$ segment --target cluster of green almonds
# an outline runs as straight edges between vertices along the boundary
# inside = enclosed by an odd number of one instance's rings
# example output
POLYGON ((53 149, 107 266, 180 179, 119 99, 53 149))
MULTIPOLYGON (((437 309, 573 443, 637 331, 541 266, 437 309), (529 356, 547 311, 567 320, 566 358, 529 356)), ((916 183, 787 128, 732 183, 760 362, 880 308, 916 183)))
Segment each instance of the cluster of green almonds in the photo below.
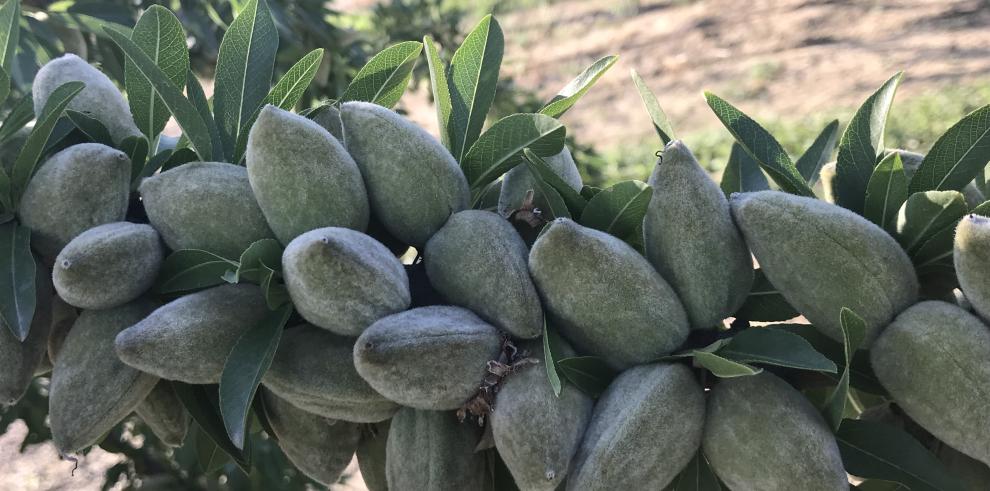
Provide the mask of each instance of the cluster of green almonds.
MULTIPOLYGON (((494 393, 488 418, 495 447, 521 490, 663 489, 702 448, 717 476, 733 490, 848 490, 847 478, 834 434, 815 407, 791 385, 772 374, 718 380, 707 391, 690 365, 656 361, 681 348, 692 330, 713 329, 742 305, 754 282, 753 256, 784 297, 821 332, 841 342, 840 309, 847 306, 865 318, 873 366, 883 385, 909 416, 964 457, 990 465, 990 461, 990 220, 970 215, 958 225, 955 255, 960 284, 975 314, 955 304, 919 300, 919 284, 910 260, 891 235, 860 216, 824 201, 771 191, 724 196, 681 141, 670 142, 649 181, 655 191, 643 224, 645 255, 613 236, 562 218, 551 221, 530 246, 507 218, 532 188, 532 176, 520 166, 503 178, 499 213, 469 209, 469 187, 456 161, 439 141, 395 112, 369 103, 347 102, 311 120, 268 105, 250 131, 245 166, 214 162, 188 163, 145 179, 138 190, 149 223, 127 223, 131 166, 122 152, 97 144, 74 145, 48 158, 26 190, 19 219, 32 230, 36 253, 52 268, 51 282, 39 271, 38 314, 26 343, 0 330, 0 403, 14 403, 51 358, 50 417, 55 443, 64 454, 87 448, 135 411, 166 443, 178 445, 190 421, 166 380, 197 384, 218 384, 228 354, 239 337, 268 312, 262 290, 253 284, 227 284, 159 303, 147 295, 169 250, 200 249, 235 259, 256 240, 273 238, 284 244, 283 272, 290 299, 305 323, 287 328, 262 385, 265 412, 280 446, 301 471, 322 483, 334 483, 355 452, 370 490, 484 490, 487 460, 478 451, 482 428, 455 415, 484 388, 494 393), (597 355, 621 373, 596 401, 566 381, 556 396, 543 365, 544 316, 565 340, 558 355, 597 355), (407 268, 390 249, 367 233, 369 222, 378 221, 391 237, 420 251, 427 278, 444 304, 415 306, 407 268), (504 377, 493 387, 485 384, 495 372, 504 377)), ((90 113, 121 136, 135 131, 121 95, 100 72, 71 55, 43 67, 35 83, 36 108, 42 107, 47 89, 77 78, 88 84, 70 108, 90 113)), ((548 161, 564 180, 579 190, 580 178, 567 149, 548 161)))

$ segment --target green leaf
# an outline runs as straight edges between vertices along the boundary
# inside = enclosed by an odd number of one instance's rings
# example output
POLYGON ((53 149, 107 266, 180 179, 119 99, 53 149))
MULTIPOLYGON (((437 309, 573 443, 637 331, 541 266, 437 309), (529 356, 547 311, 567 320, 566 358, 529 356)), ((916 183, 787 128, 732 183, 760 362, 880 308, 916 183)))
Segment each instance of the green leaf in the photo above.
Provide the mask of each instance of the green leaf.
POLYGON ((959 220, 968 212, 968 207, 962 194, 957 191, 928 191, 911 195, 900 209, 897 222, 897 239, 910 256, 914 257, 925 242, 943 230, 949 228, 954 229, 959 220))
POLYGON ((125 138, 119 145, 119 149, 128 155, 131 162, 131 174, 132 190, 136 190, 142 178, 142 174, 145 167, 149 151, 149 145, 148 140, 143 136, 133 135, 125 138))
POLYGON ((618 56, 610 55, 599 59, 561 89, 559 93, 550 100, 539 112, 558 119, 579 100, 598 80, 608 70, 617 62, 618 56))
POLYGON ((863 212, 863 216, 887 231, 892 233, 896 232, 898 211, 908 198, 907 179, 899 153, 892 152, 883 159, 874 170, 867 187, 863 212))
POLYGON ((494 98, 504 47, 503 33, 498 23, 491 15, 486 15, 467 36, 452 58, 447 74, 449 91, 451 102, 451 114, 447 130, 451 141, 452 153, 458 162, 464 162, 470 150, 479 136, 494 98))
POLYGON ((591 199, 603 190, 599 187, 584 185, 580 191, 580 195, 587 200, 591 199))
MULTIPOLYGON (((206 97, 201 84, 195 74, 190 69, 186 76, 186 89, 189 101, 192 105, 203 121, 206 127, 213 155, 217 158, 221 158, 223 151, 222 140, 220 135, 220 131, 214 118, 209 102, 206 97)), ((183 138, 189 138, 183 135, 183 138)))
POLYGON ((28 124, 34 117, 33 99, 32 94, 28 92, 18 100, 7 114, 0 126, 0 143, 5 142, 28 124))
POLYGON ((260 107, 270 89, 279 37, 266 0, 249 0, 226 32, 221 43, 217 60, 214 98, 214 115, 219 128, 225 156, 233 158, 239 132, 244 128, 250 118, 260 107))
POLYGON ((567 183, 540 157, 527 148, 523 150, 527 167, 532 174, 537 177, 537 181, 547 184, 555 190, 563 201, 570 216, 580 216, 587 204, 587 200, 576 191, 567 183))
POLYGON ((75 127, 85 134, 87 138, 93 142, 113 147, 115 144, 109 132, 102 122, 84 113, 67 109, 65 114, 75 127))
POLYGON ((5 103, 10 93, 10 89, 11 81, 10 77, 7 72, 0 68, 0 108, 5 103))
POLYGON ((850 368, 854 355, 861 345, 865 338, 867 327, 865 322, 858 314, 843 306, 840 312, 840 322, 843 334, 845 367, 838 384, 827 399, 825 407, 825 417, 833 429, 838 431, 843 422, 843 416, 846 411, 846 404, 848 400, 850 380, 850 368))
POLYGON ((738 142, 734 142, 731 148, 730 155, 722 176, 720 187, 727 198, 736 192, 748 192, 766 190, 770 189, 767 179, 759 165, 743 148, 738 142))
POLYGON ((837 204, 858 213, 863 210, 868 183, 879 158, 884 152, 883 138, 887 117, 896 91, 903 74, 898 72, 886 82, 862 104, 846 127, 840 140, 837 159, 836 178, 834 193, 837 204))
POLYGON ((835 435, 846 471, 857 477, 895 482, 903 484, 913 491, 960 491, 964 489, 956 477, 950 474, 940 461, 919 442, 905 431, 894 426, 877 421, 847 420, 835 435))
POLYGON ((783 191, 793 194, 810 197, 815 196, 812 190, 777 140, 767 131, 752 119, 724 100, 709 92, 705 92, 705 96, 712 110, 749 156, 755 160, 770 176, 783 191))
POLYGON ((240 449, 244 449, 248 417, 258 387, 264 374, 270 366, 279 343, 282 332, 293 310, 291 304, 269 313, 259 322, 244 332, 232 349, 225 362, 219 386, 219 396, 220 408, 227 434, 234 445, 240 449))
POLYGON ((746 329, 733 336, 730 342, 716 352, 719 356, 741 363, 765 364, 805 370, 837 373, 837 366, 824 355, 818 352, 802 337, 784 330, 767 327, 759 327, 746 329))
POLYGON ((8 74, 12 73, 12 69, 15 55, 16 47, 18 46, 21 15, 20 0, 7 0, 0 9, 0 67, 8 74))
POLYGON ((599 397, 618 374, 618 372, 609 366, 602 358, 593 356, 579 356, 560 359, 556 363, 558 371, 573 385, 593 398, 599 397))
MULTIPOLYGON (((163 164, 171 157, 174 151, 170 149, 168 150, 163 150, 147 160, 144 166, 136 176, 132 180, 132 191, 136 190, 143 179, 149 177, 162 168, 163 164)), ((188 149, 184 149, 190 153, 194 159, 196 158, 195 153, 188 149)))
POLYGON ((554 355, 551 348, 550 334, 546 320, 544 320, 543 339, 544 363, 549 382, 555 395, 559 397, 562 389, 560 377, 558 373, 554 355))
POLYGON ((56 88, 48 98, 25 143, 14 162, 11 172, 11 179, 12 201, 4 204, 7 209, 13 209, 19 201, 29 181, 34 173, 40 158, 59 119, 70 102, 86 86, 81 82, 68 82, 56 88))
POLYGON ((275 310, 290 302, 290 298, 287 289, 284 284, 274 282, 277 277, 281 275, 274 270, 262 262, 260 268, 262 272, 260 286, 265 297, 267 306, 271 310, 275 310))
POLYGON ((387 108, 392 108, 398 102, 408 86, 411 79, 412 73, 423 47, 422 43, 414 41, 406 41, 386 48, 377 54, 363 66, 341 96, 340 101, 362 101, 374 103, 387 108))
POLYGON ((762 373, 763 369, 728 359, 714 353, 703 351, 694 351, 692 355, 696 364, 707 369, 714 375, 720 378, 732 378, 756 375, 762 373))
POLYGON ((425 36, 423 42, 426 49, 426 56, 430 73, 432 94, 437 114, 438 127, 442 143, 453 153, 452 137, 449 132, 451 125, 452 104, 450 90, 447 79, 447 67, 430 36, 425 36))
POLYGON ((265 265, 270 265, 281 270, 281 260, 283 249, 280 243, 274 239, 269 238, 267 239, 262 239, 251 244, 241 255, 239 265, 235 272, 235 282, 239 282, 242 278, 253 282, 260 283, 265 272, 265 265))
POLYGON ((909 188, 912 193, 930 190, 961 190, 972 181, 982 174, 990 158, 990 105, 986 105, 967 115, 941 135, 926 155, 921 165, 912 177, 909 188))
POLYGON ((193 249, 182 249, 172 253, 166 258, 159 274, 156 289, 159 294, 182 292, 196 290, 224 283, 223 276, 228 270, 234 270, 238 269, 238 263, 206 251, 193 249))
POLYGON ((539 156, 544 157, 555 155, 563 149, 566 129, 558 120, 545 115, 527 114, 513 114, 499 120, 480 136, 460 162, 470 187, 475 194, 516 165, 521 162, 523 151, 527 147, 539 156))
POLYGON ((546 223, 557 218, 571 218, 566 202, 556 190, 542 178, 540 174, 531 172, 534 178, 534 182, 538 188, 532 191, 539 191, 534 203, 535 208, 540 210, 542 218, 546 223))
POLYGON ((801 175, 803 176, 810 186, 814 186, 819 178, 821 168, 830 158, 832 153, 835 149, 838 133, 839 120, 833 120, 828 124, 816 138, 812 144, 796 162, 796 166, 801 175))
POLYGON ((246 474, 250 474, 251 462, 249 450, 243 450, 234 445, 230 440, 227 434, 217 401, 217 385, 193 385, 172 381, 175 392, 185 408, 202 431, 222 450, 233 459, 246 474))
POLYGON ((683 469, 673 481, 664 491, 722 491, 723 487, 720 481, 713 471, 707 458, 700 448, 687 466, 683 469))
POLYGON ((754 270, 754 281, 749 294, 743 305, 734 315, 737 319, 760 322, 774 322, 785 321, 797 317, 801 314, 782 296, 777 288, 771 284, 761 269, 754 270))
POLYGON ((201 471, 207 474, 215 472, 221 469, 225 465, 232 460, 229 454, 223 451, 214 441, 207 432, 202 429, 194 422, 189 429, 189 434, 186 441, 194 445, 197 462, 201 471))
POLYGON ((172 152, 170 156, 165 160, 161 167, 161 171, 163 172, 187 163, 197 161, 198 157, 194 151, 188 148, 181 148, 172 152))
POLYGON ((653 189, 643 181, 632 180, 618 183, 595 195, 588 203, 581 216, 580 223, 585 226, 606 232, 621 238, 629 236, 641 225, 652 196, 653 189))
POLYGON ((475 209, 489 211, 497 211, 501 191, 502 181, 498 180, 491 183, 485 187, 483 191, 478 194, 477 201, 472 204, 472 208, 475 209))
POLYGON ((137 69, 150 83, 158 93, 182 130, 184 135, 189 139, 190 144, 203 161, 211 161, 221 155, 214 155, 212 142, 207 124, 191 102, 184 97, 181 90, 174 86, 165 73, 132 41, 119 28, 107 27, 106 31, 111 40, 121 48, 127 58, 132 61, 137 69))
MULTIPOLYGON (((186 46, 186 36, 180 22, 170 10, 159 5, 151 5, 141 16, 131 32, 131 39, 151 60, 177 89, 181 90, 185 87, 186 74, 190 66, 188 50, 186 46)), ((130 59, 126 59, 124 68, 126 89, 131 113, 135 122, 142 133, 150 140, 155 138, 165 126, 170 116, 169 110, 150 82, 130 59)))
POLYGON ((30 230, 13 221, 0 225, 0 277, 0 316, 11 332, 18 340, 24 341, 28 336, 35 313, 36 303, 36 264, 30 250, 30 230))
POLYGON ((649 88, 646 83, 633 68, 630 73, 641 98, 645 105, 647 111, 651 118, 654 128, 664 145, 677 138, 676 137, 672 127, 670 121, 657 100, 655 95, 649 88))
MULTIPOLYGON (((810 324, 775 324, 774 328, 781 329, 800 336, 810 343, 816 351, 826 356, 838 366, 845 363, 845 351, 844 344, 837 342, 821 333, 810 324)), ((850 386, 862 392, 878 395, 885 396, 886 392, 873 372, 868 351, 860 350, 855 354, 849 367, 849 380, 850 386)), ((840 374, 823 373, 823 375, 833 380, 837 383, 842 379, 840 374)))

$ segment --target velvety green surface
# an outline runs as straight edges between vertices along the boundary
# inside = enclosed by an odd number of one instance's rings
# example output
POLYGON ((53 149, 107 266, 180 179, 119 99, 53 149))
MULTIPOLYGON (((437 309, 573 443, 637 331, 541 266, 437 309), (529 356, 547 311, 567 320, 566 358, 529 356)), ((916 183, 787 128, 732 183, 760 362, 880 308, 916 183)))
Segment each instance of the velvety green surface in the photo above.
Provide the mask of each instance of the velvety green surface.
MULTIPOLYGON (((529 189, 534 191, 534 202, 537 202, 542 194, 532 174, 525 163, 521 163, 509 171, 503 177, 498 206, 498 213, 507 218, 514 211, 520 208, 529 189)), ((554 172, 576 191, 580 191, 583 186, 582 179, 569 149, 565 146, 560 153, 543 159, 554 172)))
POLYGON ((159 381, 143 401, 135 408, 135 412, 164 444, 174 447, 181 446, 189 429, 190 417, 171 385, 169 381, 159 381))
POLYGON ((468 207, 469 193, 467 182, 456 161, 441 143, 417 125, 391 110, 374 104, 363 102, 348 102, 340 105, 346 146, 362 173, 369 197, 372 211, 391 234, 409 245, 422 246, 444 223, 451 214, 468 207))
POLYGON ((510 223, 496 213, 477 210, 466 210, 452 215, 445 225, 427 242, 424 252, 424 262, 431 285, 449 302, 469 309, 498 328, 520 338, 534 338, 541 335, 543 328, 543 312, 537 292, 530 276, 527 261, 529 251, 525 243, 510 223))
POLYGON ((573 469, 567 479, 567 490, 646 489, 662 489, 672 481, 696 454, 701 441, 705 410, 704 393, 691 370, 686 365, 661 363, 636 366, 624 372, 612 382, 596 404, 592 418, 573 463, 573 469))
POLYGON ((446 411, 428 411, 404 408, 392 419, 387 444, 387 474, 388 488, 392 490, 415 490, 450 491, 483 490, 486 474, 484 454, 474 452, 481 435, 478 426, 469 422, 459 423, 454 412, 446 411))
POLYGON ((191 162, 144 179, 139 188, 149 220, 171 250, 188 249, 202 249, 236 261, 246 248, 256 241, 274 237, 254 196, 245 168, 233 164, 214 162, 191 162))
POLYGON ((329 418, 353 422, 371 423, 388 419, 398 410, 399 406, 380 395, 360 377, 354 366, 353 351, 354 339, 340 336, 310 325, 303 325, 286 330, 283 334, 271 366, 265 374, 262 383, 274 394, 303 410, 329 418))
POLYGON ((329 227, 310 231, 294 239, 283 252, 283 271, 288 291, 297 310, 308 322, 341 335, 356 336, 377 320, 385 316, 402 311, 409 307, 411 300, 408 277, 402 264, 385 246, 363 233, 339 227, 329 227))
POLYGON ((176 380, 192 384, 212 384, 219 383, 226 358, 241 335, 262 319, 268 310, 260 288, 252 284, 242 283, 234 285, 227 284, 184 296, 157 309, 139 322, 121 332, 116 339, 116 351, 121 360, 133 367, 169 380, 176 380))
POLYGON ((954 260, 956 272, 960 287, 971 306, 986 321, 990 321, 990 218, 974 215, 970 215, 963 218, 957 226, 954 245, 954 260))
POLYGON ((550 223, 531 250, 529 260, 531 274, 543 300, 544 308, 551 314, 560 333, 579 349, 603 357, 613 366, 621 368, 653 360, 670 353, 683 343, 688 333, 688 320, 682 304, 671 287, 636 250, 614 236, 580 225, 569 219, 560 218, 550 223))
POLYGON ((644 244, 647 258, 677 293, 687 313, 692 329, 710 329, 734 313, 745 302, 753 282, 753 262, 742 236, 734 224, 725 194, 700 165, 691 152, 679 139, 669 143, 664 149, 662 163, 656 165, 649 180, 653 193, 643 224, 644 244))
POLYGON ((927 301, 916 304, 899 315, 877 340, 870 352, 872 365, 877 377, 895 401, 912 419, 941 440, 967 455, 990 465, 990 382, 990 328, 973 315, 952 304, 935 301, 927 301))
POLYGON ((54 364, 49 392, 49 415, 53 440, 60 453, 77 452, 99 442, 101 438, 139 405, 158 383, 159 378, 123 364, 114 353, 114 338, 122 331, 137 323, 155 308, 155 304, 146 300, 139 300, 113 309, 84 311, 76 321, 65 340, 54 364))
POLYGON ((22 342, 12 334, 10 329, 0 319, 0 408, 14 404, 24 395, 31 383, 45 356, 52 325, 52 305, 53 293, 46 269, 38 264, 36 271, 36 305, 35 316, 32 321, 28 337, 22 342))
POLYGON ((391 421, 387 420, 376 424, 364 426, 356 453, 357 458, 362 477, 369 491, 388 491, 387 472, 387 442, 391 421))
POLYGON ((433 306, 417 308, 386 317, 376 322, 359 337, 354 347, 354 359, 358 373, 376 390, 387 398, 400 404, 419 409, 446 410, 457 409, 476 393, 486 372, 486 362, 497 358, 501 350, 501 337, 496 329, 466 309, 450 306, 433 306))
POLYGON ((703 449, 714 472, 732 491, 847 491, 849 487, 837 444, 832 432, 816 408, 802 395, 785 382, 767 371, 759 375, 719 380, 708 398, 703 440, 703 449))
POLYGON ((18 214, 21 224, 32 229, 32 247, 45 257, 54 258, 69 241, 89 228, 106 223, 123 221, 127 212, 130 187, 130 161, 124 153, 101 144, 86 143, 71 146, 55 154, 42 164, 26 187, 18 214))
POLYGON ((246 151, 246 165, 251 187, 271 229, 282 243, 286 244, 299 235, 317 228, 335 226, 365 231, 369 217, 369 205, 362 178, 356 164, 339 141, 318 124, 302 116, 268 105, 262 111, 250 131, 246 151))
POLYGON ((768 279, 792 305, 824 334, 840 342, 843 338, 839 318, 841 307, 848 307, 867 322, 867 330, 864 346, 868 347, 892 318, 918 299, 918 281, 911 261, 893 237, 861 216, 840 207, 820 200, 792 195, 777 191, 762 191, 751 193, 736 193, 731 198, 732 213, 748 244, 768 279))
POLYGON ((125 222, 115 222, 94 227, 77 236, 58 254, 53 269, 53 280, 56 291, 60 297, 73 306, 89 309, 105 309, 122 305, 142 295, 153 285, 164 259, 164 249, 157 232, 150 225, 125 222))

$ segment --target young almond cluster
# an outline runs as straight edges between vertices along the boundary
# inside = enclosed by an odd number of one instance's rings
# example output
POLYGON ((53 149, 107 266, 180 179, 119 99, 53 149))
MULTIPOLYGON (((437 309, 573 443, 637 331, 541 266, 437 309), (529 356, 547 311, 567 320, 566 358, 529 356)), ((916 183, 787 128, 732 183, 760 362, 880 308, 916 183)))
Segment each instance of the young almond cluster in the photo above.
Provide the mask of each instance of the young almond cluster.
MULTIPOLYGON (((498 212, 469 209, 470 191, 462 169, 442 143, 396 112, 370 103, 345 101, 314 120, 266 105, 249 132, 244 165, 191 161, 144 179, 131 201, 131 165, 125 153, 94 142, 70 146, 46 159, 25 191, 18 218, 31 231, 34 250, 52 270, 38 267, 38 313, 24 343, 0 331, 0 386, 3 404, 16 403, 47 355, 51 359, 50 418, 54 442, 63 454, 77 453, 99 442, 109 430, 135 411, 166 444, 181 445, 190 422, 169 381, 217 385, 234 344, 270 312, 262 286, 240 281, 164 298, 152 292, 169 251, 195 249, 234 259, 259 240, 273 239, 282 245, 281 274, 299 322, 286 328, 260 388, 266 420, 281 449, 302 472, 324 484, 335 483, 355 452, 370 490, 485 490, 490 464, 480 450, 493 446, 522 490, 664 489, 702 449, 713 471, 731 490, 848 490, 848 478, 834 433, 811 401, 774 373, 704 382, 690 364, 667 357, 685 346, 691 332, 712 331, 742 306, 754 284, 754 260, 789 303, 823 334, 842 343, 841 308, 862 315, 873 368, 884 387, 910 417, 943 442, 971 458, 990 465, 990 250, 990 219, 969 215, 958 224, 954 251, 960 286, 975 313, 946 301, 919 301, 919 282, 910 258, 891 234, 859 215, 824 201, 770 190, 725 196, 681 141, 669 142, 648 183, 654 189, 642 226, 644 255, 617 237, 562 217, 546 223, 535 243, 526 243, 509 217, 533 202, 534 179, 524 165, 503 176, 498 212), (545 319, 561 337, 555 355, 596 355, 620 373, 597 400, 565 380, 558 395, 546 373, 545 319), (421 264, 438 301, 418 301, 408 271, 421 264), (421 262, 407 266, 379 238, 416 248, 421 262)), ((37 111, 54 87, 79 79, 87 86, 69 107, 94 116, 118 137, 138 133, 121 95, 101 72, 72 55, 44 66, 34 84, 37 111)), ((577 192, 582 180, 567 148, 546 163, 577 192)))

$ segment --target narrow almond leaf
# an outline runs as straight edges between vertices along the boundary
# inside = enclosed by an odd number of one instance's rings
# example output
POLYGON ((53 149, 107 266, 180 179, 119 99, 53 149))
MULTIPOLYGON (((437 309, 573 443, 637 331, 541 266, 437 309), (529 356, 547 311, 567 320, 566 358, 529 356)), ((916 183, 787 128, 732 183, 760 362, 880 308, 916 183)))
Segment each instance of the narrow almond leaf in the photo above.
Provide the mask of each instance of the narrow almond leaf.
POLYGON ((277 240, 268 238, 270 239, 262 239, 251 244, 242 254, 240 258, 239 265, 235 272, 235 283, 243 279, 257 283, 261 283, 266 264, 276 266, 280 271, 283 248, 277 240))
POLYGON ((840 322, 843 334, 845 367, 839 382, 827 399, 825 406, 825 416, 834 431, 838 431, 843 423, 843 417, 846 411, 846 405, 849 397, 850 369, 854 356, 864 340, 866 331, 866 323, 860 316, 846 307, 842 307, 840 314, 840 322))
POLYGON ((961 190, 969 183, 982 174, 990 159, 990 105, 986 105, 968 114, 938 138, 911 179, 910 190, 913 193, 931 190, 961 190))
POLYGON ((148 140, 143 136, 133 135, 125 138, 118 147, 122 151, 126 154, 131 161, 131 170, 132 190, 135 190, 140 181, 147 159, 149 151, 149 145, 148 140))
POLYGON ((238 263, 206 251, 191 249, 183 249, 174 252, 166 258, 159 274, 156 290, 159 294, 174 293, 195 290, 217 285, 224 283, 223 276, 228 270, 234 270, 238 269, 238 263))
POLYGON ((29 91, 17 101, 0 124, 0 143, 5 142, 28 124, 34 117, 33 99, 32 95, 29 91))
POLYGON ((693 358, 696 364, 708 370, 717 377, 722 378, 732 378, 756 375, 762 373, 763 369, 731 360, 714 353, 702 351, 694 351, 693 358))
POLYGON ((582 225, 606 232, 621 238, 626 237, 633 233, 641 224, 652 196, 653 189, 644 182, 633 180, 618 183, 598 193, 589 201, 582 214, 580 220, 582 225))
POLYGON ((224 35, 218 53, 214 91, 214 117, 219 128, 225 157, 233 159, 238 135, 250 117, 258 110, 270 89, 279 37, 266 0, 250 0, 239 13, 224 35))
POLYGON ((736 192, 747 192, 769 190, 769 184, 759 165, 743 148, 738 142, 733 142, 727 164, 723 172, 720 186, 727 198, 736 192))
POLYGON ((110 146, 115 146, 113 139, 105 126, 98 120, 89 116, 84 113, 67 109, 65 114, 75 127, 83 133, 92 142, 110 146))
POLYGON ((896 232, 898 212, 908 197, 907 179, 899 153, 893 152, 883 159, 874 170, 867 187, 863 213, 863 216, 889 232, 896 232))
POLYGON ((134 66, 152 85, 164 102, 194 149, 203 161, 210 161, 214 160, 213 145, 207 125, 195 107, 154 63, 122 30, 114 27, 107 27, 106 31, 111 40, 121 48, 127 58, 134 62, 134 66))
POLYGON ((10 178, 3 166, 0 166, 0 224, 5 223, 13 218, 13 210, 11 192, 11 183, 10 178))
MULTIPOLYGON (((844 345, 822 334, 810 324, 775 324, 774 328, 781 329, 804 338, 818 352, 829 358, 837 367, 845 363, 845 350, 844 345)), ((853 357, 849 370, 849 385, 861 392, 883 396, 887 395, 872 369, 868 351, 860 350, 853 357)), ((822 371, 822 374, 838 383, 841 379, 841 374, 833 374, 822 371)))
POLYGON ((276 283, 275 279, 281 276, 279 272, 269 267, 262 262, 260 266, 261 272, 261 277, 260 286, 265 297, 267 306, 271 310, 276 310, 289 303, 290 299, 287 289, 284 284, 276 283))
POLYGON ((580 192, 581 196, 588 200, 592 198, 602 191, 602 188, 597 187, 593 186, 583 185, 580 192))
POLYGON ((949 228, 954 229, 959 220, 968 212, 968 207, 962 194, 957 191, 927 191, 925 192, 912 194, 899 210, 897 222, 897 233, 896 237, 904 249, 913 257, 925 242, 943 230, 949 228))
POLYGON ((18 46, 21 15, 20 0, 7 0, 0 9, 0 67, 8 74, 12 73, 12 69, 15 55, 16 47, 18 46))
POLYGON ((521 162, 523 151, 527 147, 536 154, 542 157, 554 155, 563 149, 566 129, 558 120, 541 114, 512 114, 494 123, 472 146, 460 163, 461 167, 474 194, 481 190, 513 167, 521 162))
POLYGON ((239 131, 233 162, 240 162, 244 155, 250 130, 264 106, 270 104, 287 111, 295 107, 312 81, 322 61, 324 50, 320 48, 312 51, 298 61, 286 72, 269 92, 265 99, 248 120, 244 127, 239 131))
POLYGON ((197 463, 201 471, 205 473, 211 473, 220 470, 223 466, 232 461, 230 455, 220 448, 214 441, 207 432, 202 429, 195 422, 190 426, 187 438, 187 442, 191 442, 194 447, 197 463))
POLYGON ((664 145, 677 138, 676 137, 670 122, 667 116, 661 107, 655 95, 649 88, 646 83, 634 69, 631 69, 631 76, 649 115, 650 115, 654 128, 664 145))
POLYGON ((791 368, 832 373, 837 373, 836 364, 817 351, 802 337, 784 330, 767 327, 747 328, 733 336, 730 342, 716 352, 720 356, 740 363, 773 365, 791 368))
POLYGON ((8 209, 12 209, 16 207, 29 181, 34 173, 40 158, 59 119, 70 102, 86 86, 81 82, 74 81, 63 84, 54 90, 47 100, 28 137, 13 164, 10 176, 11 180, 12 202, 2 204, 8 209))
POLYGON ((187 411, 205 435, 236 462, 240 469, 249 475, 251 466, 251 454, 248 448, 243 450, 233 444, 228 437, 218 404, 218 389, 216 385, 193 385, 172 381, 174 391, 187 411))
POLYGON ((527 147, 524 151, 524 156, 529 170, 534 176, 538 176, 541 181, 549 185, 559 194, 567 208, 570 216, 580 216, 587 204, 587 200, 577 191, 562 179, 544 160, 529 149, 527 147))
POLYGON ((618 373, 601 358, 593 356, 568 357, 557 361, 557 369, 573 385, 593 398, 599 397, 605 390, 618 373))
POLYGON ((452 139, 449 130, 451 123, 452 104, 450 90, 447 79, 447 65, 441 57, 431 36, 426 36, 423 41, 425 48, 431 82, 431 87, 434 103, 436 108, 438 127, 442 143, 453 153, 452 139))
POLYGON ((219 388, 219 404, 227 434, 234 445, 243 451, 246 438, 248 417, 259 385, 264 374, 270 366, 281 337, 282 332, 293 310, 291 305, 286 305, 276 311, 270 312, 258 323, 250 328, 240 337, 228 356, 222 372, 219 388))
POLYGON ((608 55, 596 61, 570 82, 538 112, 545 114, 558 119, 579 100, 598 80, 604 74, 618 61, 618 56, 608 55))
POLYGON ((416 41, 405 41, 389 47, 378 53, 362 67, 340 98, 341 102, 352 101, 365 101, 391 108, 398 102, 408 86, 411 79, 413 70, 423 48, 423 44, 416 41))
POLYGON ((543 220, 547 222, 551 221, 557 218, 571 218, 568 208, 565 201, 552 185, 543 180, 542 175, 530 170, 534 179, 534 183, 538 189, 532 190, 540 192, 534 202, 534 206, 540 213, 543 220))
MULTIPOLYGON (((212 150, 212 155, 219 159, 223 154, 223 147, 219 129, 208 100, 205 95, 204 91, 200 82, 191 69, 186 73, 186 89, 189 101, 200 116, 206 126, 207 131, 212 150)), ((178 146, 182 146, 182 138, 188 139, 187 135, 182 135, 178 146)))
POLYGON ((833 120, 828 124, 816 138, 809 148, 799 158, 795 164, 798 170, 810 186, 814 186, 819 179, 821 167, 828 162, 836 146, 838 134, 838 120, 833 120))
POLYGON ((700 448, 690 462, 664 491, 721 491, 724 489, 720 481, 713 471, 707 458, 700 448))
POLYGON ((163 172, 187 163, 197 161, 198 157, 194 151, 189 148, 179 148, 173 152, 164 162, 161 167, 161 171, 163 172))
POLYGON ((887 117, 903 73, 899 72, 884 83, 880 88, 865 101, 852 118, 842 134, 838 147, 836 183, 834 193, 837 204, 858 213, 862 213, 868 183, 879 158, 884 152, 883 138, 887 117))
POLYGON ((926 447, 904 430, 879 421, 857 420, 847 420, 837 432, 836 438, 846 471, 859 478, 874 479, 901 483, 913 491, 963 491, 963 486, 926 447))
POLYGON ((789 320, 799 316, 799 312, 787 302, 776 287, 771 284, 761 269, 756 269, 754 281, 750 292, 742 307, 735 313, 734 317, 745 321, 768 322, 776 322, 789 320))
POLYGON ((12 221, 0 225, 0 288, 0 316, 11 332, 18 340, 24 341, 28 336, 35 313, 36 303, 36 264, 30 250, 30 230, 12 221))
POLYGON ((463 162, 472 146, 479 137, 494 98, 504 47, 503 33, 497 21, 489 13, 479 23, 467 36, 452 58, 447 74, 451 106, 451 115, 447 130, 451 139, 452 153, 458 162, 463 162))
MULTIPOLYGON (((160 152, 148 159, 144 167, 132 180, 132 191, 135 191, 143 179, 149 177, 162 168, 163 164, 170 158, 175 151, 171 149, 167 149, 160 152)), ((188 149, 183 149, 189 151, 195 159, 195 153, 188 149)))
MULTIPOLYGON (((171 11, 159 5, 151 5, 141 16, 131 32, 131 39, 166 76, 169 81, 180 91, 184 88, 190 64, 185 34, 181 23, 171 11)), ((168 108, 153 86, 130 59, 126 59, 124 69, 126 90, 131 113, 136 124, 142 133, 150 140, 155 138, 165 126, 170 116, 168 108)))
POLYGON ((767 131, 755 121, 724 100, 709 92, 705 92, 705 96, 712 110, 746 152, 752 158, 764 169, 783 191, 793 194, 810 197, 815 196, 812 190, 777 140, 767 131))
POLYGON ((554 354, 551 348, 550 333, 548 329, 546 320, 544 320, 543 341, 544 363, 549 382, 555 395, 559 397, 562 389, 560 377, 558 373, 554 354))
POLYGON ((11 85, 11 81, 10 77, 6 71, 0 68, 0 108, 5 103, 10 93, 11 85))

